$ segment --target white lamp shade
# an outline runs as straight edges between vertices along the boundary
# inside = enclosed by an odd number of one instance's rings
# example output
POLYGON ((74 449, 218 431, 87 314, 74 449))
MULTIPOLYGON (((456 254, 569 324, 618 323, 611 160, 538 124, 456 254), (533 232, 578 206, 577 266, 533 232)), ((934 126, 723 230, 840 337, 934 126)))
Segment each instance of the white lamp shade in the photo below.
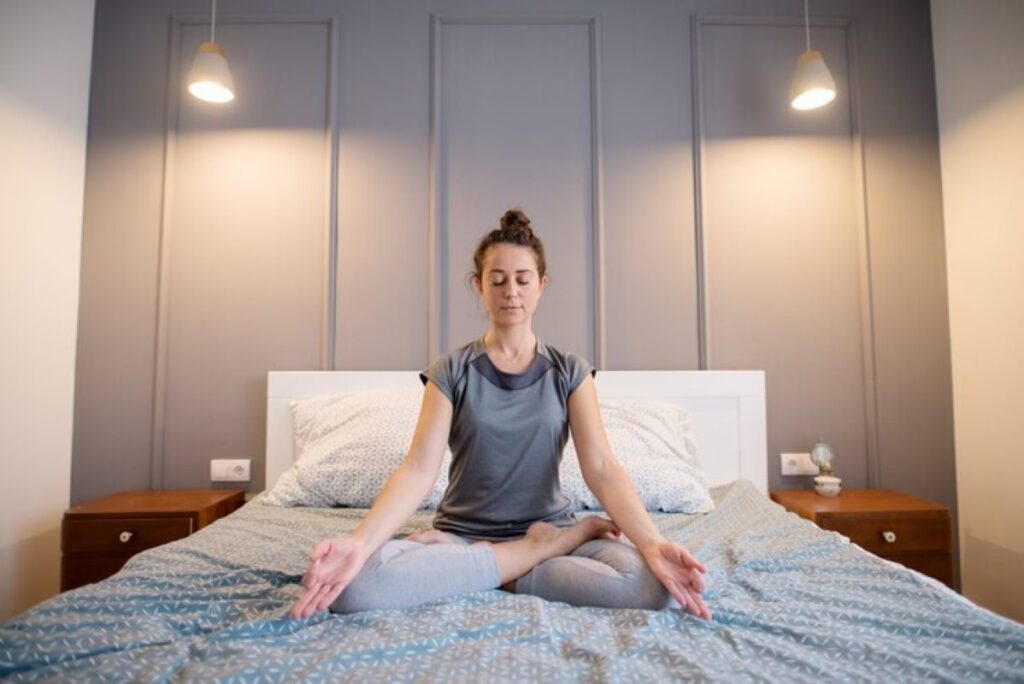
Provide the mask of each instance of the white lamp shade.
POLYGON ((798 58, 792 81, 790 92, 791 105, 794 109, 803 110, 818 108, 832 101, 836 95, 836 88, 834 80, 827 67, 820 51, 814 50, 809 50, 802 53, 798 58))
POLYGON ((223 50, 218 43, 204 42, 199 48, 193 61, 188 78, 188 88, 190 93, 201 100, 219 103, 229 102, 234 99, 234 84, 223 50))

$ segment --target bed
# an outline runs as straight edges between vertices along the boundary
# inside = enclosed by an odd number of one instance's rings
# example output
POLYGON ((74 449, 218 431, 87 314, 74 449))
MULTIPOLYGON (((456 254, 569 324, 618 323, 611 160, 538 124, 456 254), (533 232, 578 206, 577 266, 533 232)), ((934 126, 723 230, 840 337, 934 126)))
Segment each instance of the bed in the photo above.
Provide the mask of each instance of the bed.
MULTIPOLYGON (((663 533, 687 546, 709 566, 706 596, 715 620, 704 622, 678 609, 659 611, 577 608, 493 589, 409 609, 341 615, 323 613, 299 622, 288 619, 308 551, 321 537, 356 527, 365 509, 267 505, 258 497, 233 514, 183 540, 138 554, 114 577, 52 598, 0 627, 0 676, 14 680, 359 681, 782 681, 851 680, 1024 681, 1024 627, 978 607, 934 580, 869 554, 842 537, 788 513, 766 497, 764 375, 759 372, 600 372, 597 379, 600 397, 646 397, 686 407, 715 506, 705 514, 651 513, 663 533)), ((293 401, 374 388, 418 386, 415 372, 270 373, 268 384, 267 482, 289 471, 294 443, 289 407, 293 401)), ((399 533, 428 527, 432 512, 420 511, 399 533)))

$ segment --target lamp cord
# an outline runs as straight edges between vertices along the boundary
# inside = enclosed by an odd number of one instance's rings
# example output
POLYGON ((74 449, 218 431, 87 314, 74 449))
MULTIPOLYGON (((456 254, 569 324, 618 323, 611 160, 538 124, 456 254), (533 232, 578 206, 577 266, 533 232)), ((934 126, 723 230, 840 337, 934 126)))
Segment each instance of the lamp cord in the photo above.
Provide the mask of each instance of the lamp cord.
POLYGON ((212 6, 211 29, 211 33, 210 42, 215 44, 215 32, 216 10, 216 0, 212 0, 212 6))
MULTIPOLYGON (((809 25, 809 21, 808 0, 804 0, 805 18, 806 45, 806 50, 810 51, 809 25)), ((214 0, 215 4, 216 0, 214 0)))

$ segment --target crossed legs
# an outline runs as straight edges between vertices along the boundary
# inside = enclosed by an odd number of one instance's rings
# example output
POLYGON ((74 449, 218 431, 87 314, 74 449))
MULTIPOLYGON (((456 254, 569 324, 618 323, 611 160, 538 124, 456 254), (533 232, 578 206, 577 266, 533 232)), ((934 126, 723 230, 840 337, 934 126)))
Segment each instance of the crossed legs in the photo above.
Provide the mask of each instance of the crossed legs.
POLYGON ((380 608, 400 608, 466 593, 502 587, 515 592, 573 604, 604 607, 661 609, 668 604, 668 593, 650 572, 637 550, 619 541, 595 538, 612 529, 610 521, 590 516, 572 527, 560 528, 544 523, 534 523, 523 538, 501 543, 473 542, 436 530, 429 530, 386 543, 368 559, 360 573, 331 606, 331 611, 345 613, 380 608))

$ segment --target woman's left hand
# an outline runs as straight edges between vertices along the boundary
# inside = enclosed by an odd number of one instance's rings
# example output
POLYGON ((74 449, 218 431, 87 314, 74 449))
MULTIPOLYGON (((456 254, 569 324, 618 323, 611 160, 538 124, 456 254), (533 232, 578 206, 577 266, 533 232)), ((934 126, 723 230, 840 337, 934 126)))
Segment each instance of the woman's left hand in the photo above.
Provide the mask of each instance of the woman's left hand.
POLYGON ((710 610, 700 595, 704 588, 703 575, 707 570, 706 566, 695 558, 685 547, 667 540, 659 540, 648 545, 640 551, 652 572, 684 609, 699 617, 710 620, 712 616, 710 610))

